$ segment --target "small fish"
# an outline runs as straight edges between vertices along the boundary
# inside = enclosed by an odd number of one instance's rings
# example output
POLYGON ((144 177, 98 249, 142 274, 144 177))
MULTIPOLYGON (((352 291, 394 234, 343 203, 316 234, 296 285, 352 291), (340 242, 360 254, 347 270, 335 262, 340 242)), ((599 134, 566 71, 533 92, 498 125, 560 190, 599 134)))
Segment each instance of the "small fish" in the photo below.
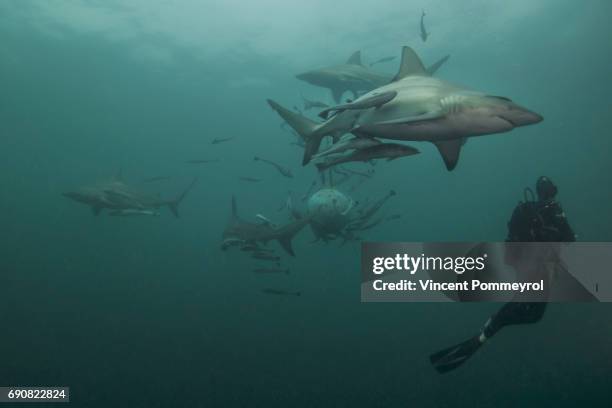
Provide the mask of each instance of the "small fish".
POLYGON ((291 170, 288 169, 272 161, 265 159, 260 158, 256 156, 254 158, 255 161, 260 161, 271 165, 277 169, 282 175, 288 178, 293 178, 293 174, 292 174, 291 170))
POLYGON ((394 214, 392 215, 387 217, 386 220, 386 221, 390 221, 399 219, 401 218, 401 214, 394 214))
POLYGON ((259 182, 262 180, 260 179, 246 176, 242 176, 238 178, 243 181, 252 182, 259 182))
POLYGON ((263 274, 287 274, 291 273, 289 268, 284 269, 276 268, 258 268, 253 270, 254 273, 263 274))
POLYGON ((228 238, 224 239, 221 245, 221 249, 224 251, 231 247, 237 246, 242 248, 243 247, 248 244, 244 241, 245 240, 234 238, 228 238))
POLYGON ((352 221, 347 228, 352 231, 361 231, 372 228, 382 222, 384 218, 380 218, 369 224, 365 224, 370 220, 374 214, 378 212, 385 202, 392 197, 396 195, 396 193, 394 190, 390 190, 387 194, 376 202, 370 207, 362 211, 361 215, 352 221))
POLYGON ((266 288, 261 290, 263 293, 268 294, 275 295, 296 296, 301 296, 301 292, 299 291, 290 291, 275 289, 270 288, 266 288))
POLYGON ((426 42, 429 35, 429 34, 426 30, 424 23, 424 18, 426 15, 426 14, 423 9, 420 23, 420 35, 423 42, 426 42))
POLYGON ((219 162, 219 159, 195 159, 193 160, 189 160, 185 161, 185 163, 192 164, 203 164, 210 163, 219 162))
POLYGON ((313 159, 324 157, 333 154, 337 154, 342 153, 348 150, 358 150, 363 149, 381 144, 379 140, 373 138, 355 137, 347 140, 341 141, 333 145, 328 149, 324 151, 313 156, 313 159))
POLYGON ((156 211, 141 209, 124 209, 122 210, 118 210, 110 212, 109 213, 110 216, 160 216, 160 213, 156 211))
POLYGON ((160 181, 170 179, 170 176, 155 176, 157 177, 153 177, 145 179, 142 180, 143 183, 148 183, 160 181))
POLYGON ((384 57, 370 64, 370 66, 373 66, 380 63, 384 63, 392 61, 397 57, 395 56, 387 56, 389 57, 384 57))
POLYGON ((256 214, 255 217, 256 218, 260 220, 263 224, 268 225, 274 227, 276 227, 274 223, 268 218, 265 216, 261 214, 256 214))
POLYGON ((252 254, 251 257, 255 259, 270 261, 279 261, 281 256, 277 256, 270 253, 258 251, 252 254))
POLYGON ((318 116, 324 119, 329 119, 330 114, 334 115, 346 110, 360 110, 372 108, 377 108, 377 109, 391 101, 397 96, 398 92, 393 90, 375 94, 364 99, 353 101, 349 100, 344 104, 330 107, 320 112, 318 116))
POLYGON ((338 164, 356 161, 360 161, 364 162, 378 158, 385 158, 388 160, 393 160, 401 157, 415 155, 419 153, 419 150, 410 146, 393 143, 382 143, 377 145, 355 151, 346 156, 344 156, 321 163, 317 163, 316 166, 320 172, 338 164))
POLYGON ((230 141, 234 139, 234 137, 230 137, 226 138, 214 138, 211 142, 211 144, 217 144, 230 141))

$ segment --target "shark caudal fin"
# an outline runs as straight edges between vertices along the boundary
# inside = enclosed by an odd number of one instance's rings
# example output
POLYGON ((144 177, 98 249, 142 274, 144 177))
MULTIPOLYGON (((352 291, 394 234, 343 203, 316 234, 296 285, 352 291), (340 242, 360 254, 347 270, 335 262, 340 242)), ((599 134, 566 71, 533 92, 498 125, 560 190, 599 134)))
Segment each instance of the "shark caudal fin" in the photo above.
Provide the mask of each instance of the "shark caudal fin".
POLYGON ((167 203, 167 205, 170 210, 176 218, 179 218, 179 215, 178 208, 180 204, 185 197, 191 190, 195 185, 198 179, 199 178, 195 177, 187 188, 174 200, 167 203))
POLYGON ((426 68, 426 70, 429 75, 433 75, 443 64, 447 62, 451 55, 447 55, 442 58, 430 66, 426 68))
POLYGON ((402 53, 400 67, 396 75, 391 82, 394 82, 402 79, 406 77, 415 75, 420 76, 429 76, 428 72, 425 68, 422 62, 414 50, 411 47, 405 46, 402 49, 402 53))
POLYGON ((309 224, 310 220, 308 217, 304 217, 282 227, 278 229, 276 239, 284 250, 291 256, 296 256, 292 246, 292 240, 296 234, 300 232, 305 226, 309 224))
POLYGON ((305 142, 304 155, 302 164, 305 165, 309 163, 312 156, 318 152, 323 135, 317 132, 319 128, 319 124, 297 113, 291 111, 283 107, 274 101, 268 99, 267 102, 302 138, 305 142))

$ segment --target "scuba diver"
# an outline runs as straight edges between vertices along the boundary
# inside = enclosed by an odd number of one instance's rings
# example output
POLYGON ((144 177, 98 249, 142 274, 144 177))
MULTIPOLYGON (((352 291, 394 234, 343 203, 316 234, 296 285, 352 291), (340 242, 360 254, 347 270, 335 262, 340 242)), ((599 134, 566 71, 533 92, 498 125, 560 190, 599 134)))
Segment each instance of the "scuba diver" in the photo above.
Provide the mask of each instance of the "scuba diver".
MULTIPOLYGON (((533 191, 529 188, 525 188, 525 200, 517 205, 508 224, 508 235, 505 242, 574 242, 576 237, 568 222, 561 205, 555 200, 558 190, 555 184, 547 177, 541 176, 536 183, 537 202, 534 198, 533 191)), ((443 373, 450 371, 460 366, 466 361, 488 340, 492 337, 504 326, 536 323, 541 320, 547 304, 544 300, 540 302, 510 302, 501 307, 499 311, 489 318, 481 332, 466 341, 435 353, 430 356, 430 361, 438 372, 443 373)), ((511 264, 508 260, 508 252, 512 253, 515 247, 507 245, 506 250, 507 263, 511 264)))

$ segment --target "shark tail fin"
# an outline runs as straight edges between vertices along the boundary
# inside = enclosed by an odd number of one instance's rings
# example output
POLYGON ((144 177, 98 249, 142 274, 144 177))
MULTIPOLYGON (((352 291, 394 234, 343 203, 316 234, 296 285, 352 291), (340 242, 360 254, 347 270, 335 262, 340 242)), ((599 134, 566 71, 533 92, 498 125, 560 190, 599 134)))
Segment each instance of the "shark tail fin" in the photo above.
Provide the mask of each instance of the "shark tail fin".
POLYGON ((304 139, 305 143, 304 155, 302 164, 305 165, 309 163, 312 156, 318 152, 323 135, 318 133, 319 124, 297 113, 288 110, 272 100, 268 100, 268 104, 304 139))
POLYGON ((187 188, 174 200, 167 203, 167 205, 170 210, 176 218, 179 218, 179 213, 178 208, 180 204, 185 197, 191 190, 195 185, 197 183, 198 179, 199 178, 195 177, 187 188))
POLYGON ((423 65, 423 64, 419 57, 411 47, 405 46, 402 49, 402 53, 400 67, 398 72, 391 82, 394 82, 400 80, 408 76, 415 75, 425 76, 429 76, 429 74, 423 65))

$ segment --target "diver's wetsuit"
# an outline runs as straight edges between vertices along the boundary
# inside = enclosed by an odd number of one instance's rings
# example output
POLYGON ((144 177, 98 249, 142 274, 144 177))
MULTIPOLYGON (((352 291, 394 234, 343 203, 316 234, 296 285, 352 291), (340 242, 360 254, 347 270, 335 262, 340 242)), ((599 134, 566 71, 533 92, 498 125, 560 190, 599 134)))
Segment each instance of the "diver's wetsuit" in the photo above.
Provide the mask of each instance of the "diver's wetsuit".
MULTIPOLYGON (((505 242, 574 242, 576 237, 568 222, 561 205, 555 199, 544 201, 528 201, 522 202, 516 207, 508 224, 508 235, 505 242)), ((486 324, 481 335, 481 341, 488 339, 504 326, 508 325, 537 323, 541 319, 546 309, 547 302, 524 302, 520 303, 511 302, 504 305, 486 324)))
POLYGON ((547 201, 534 201, 520 202, 515 209, 508 225, 508 235, 505 242, 574 242, 576 239, 575 235, 568 222, 561 205, 556 200, 549 200, 547 201))
MULTIPOLYGON (((516 207, 508 226, 509 231, 506 242, 573 242, 576 238, 569 224, 559 203, 551 199, 535 201, 527 199, 516 207)), ((441 373, 452 371, 469 359, 485 342, 499 331, 504 326, 520 324, 530 324, 538 322, 542 318, 547 306, 547 302, 509 302, 488 320, 480 334, 474 336, 463 342, 439 351, 429 356, 430 360, 436 370, 441 373)))

